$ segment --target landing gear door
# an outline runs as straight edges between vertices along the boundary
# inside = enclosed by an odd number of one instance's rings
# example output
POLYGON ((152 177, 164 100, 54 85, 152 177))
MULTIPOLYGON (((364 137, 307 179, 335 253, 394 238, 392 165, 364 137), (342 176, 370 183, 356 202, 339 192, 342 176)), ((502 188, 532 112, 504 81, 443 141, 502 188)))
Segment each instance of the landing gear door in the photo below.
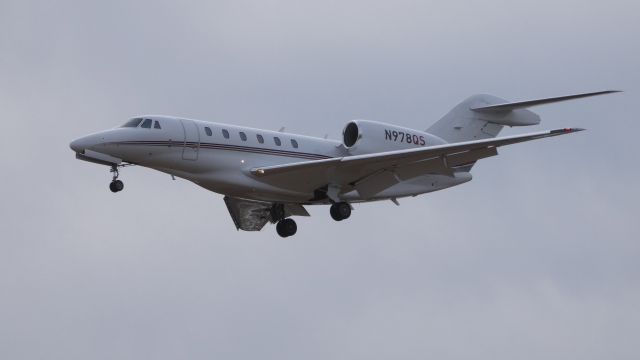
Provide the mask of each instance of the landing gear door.
POLYGON ((183 160, 189 160, 194 161, 198 159, 198 154, 200 146, 200 139, 198 127, 194 121, 190 120, 180 119, 183 128, 184 134, 184 139, 182 157, 183 160))

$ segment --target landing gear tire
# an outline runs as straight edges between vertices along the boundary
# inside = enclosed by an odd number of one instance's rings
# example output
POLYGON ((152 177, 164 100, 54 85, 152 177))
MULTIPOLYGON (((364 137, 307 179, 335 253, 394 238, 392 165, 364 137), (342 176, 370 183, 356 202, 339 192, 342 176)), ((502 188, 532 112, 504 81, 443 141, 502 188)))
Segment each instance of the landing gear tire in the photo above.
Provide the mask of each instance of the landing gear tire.
POLYGON ((123 182, 119 180, 114 180, 110 183, 109 187, 112 192, 115 193, 123 190, 124 186, 123 182))
POLYGON ((119 180, 118 179, 119 173, 118 169, 118 165, 114 164, 111 168, 110 172, 113 174, 113 178, 111 184, 110 182, 109 188, 111 192, 115 193, 123 190, 124 186, 123 182, 119 180))
POLYGON ((283 238, 288 237, 294 235, 297 231, 297 227, 296 223, 293 219, 287 218, 278 222, 276 226, 277 233, 283 238))
POLYGON ((351 213, 351 208, 349 204, 345 202, 337 202, 339 203, 334 203, 330 208, 330 214, 332 218, 336 221, 341 221, 350 217, 351 213))

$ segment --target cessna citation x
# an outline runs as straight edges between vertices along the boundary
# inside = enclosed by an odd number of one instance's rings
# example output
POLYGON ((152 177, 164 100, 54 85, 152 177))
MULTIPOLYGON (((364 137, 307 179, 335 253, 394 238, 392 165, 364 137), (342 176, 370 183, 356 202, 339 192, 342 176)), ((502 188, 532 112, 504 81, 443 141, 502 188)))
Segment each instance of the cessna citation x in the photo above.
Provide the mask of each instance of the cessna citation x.
POLYGON ((247 231, 260 231, 268 221, 275 224, 277 232, 282 238, 294 235, 298 228, 291 216, 309 216, 303 205, 330 204, 330 216, 338 222, 350 217, 353 203, 384 200, 390 200, 397 204, 398 198, 423 194, 462 184, 473 179, 470 171, 477 160, 497 155, 497 147, 581 131, 577 128, 564 128, 512 136, 496 137, 504 126, 526 126, 540 124, 539 116, 525 108, 550 103, 610 93, 619 91, 602 91, 553 98, 514 102, 488 95, 474 95, 465 100, 425 131, 416 130, 395 125, 365 120, 354 120, 347 123, 340 141, 168 116, 142 116, 133 118, 120 127, 82 137, 69 143, 77 159, 110 166, 113 177, 109 187, 113 193, 123 190, 123 182, 118 179, 120 168, 129 165, 143 166, 189 180, 204 188, 222 195, 236 228, 247 231))

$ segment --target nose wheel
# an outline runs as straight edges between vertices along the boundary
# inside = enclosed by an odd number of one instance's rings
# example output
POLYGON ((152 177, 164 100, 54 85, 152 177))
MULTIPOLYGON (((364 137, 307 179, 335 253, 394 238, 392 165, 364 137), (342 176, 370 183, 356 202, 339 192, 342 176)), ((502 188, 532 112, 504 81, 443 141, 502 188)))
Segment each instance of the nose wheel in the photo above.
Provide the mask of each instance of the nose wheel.
POLYGON ((113 180, 109 185, 109 189, 113 192, 115 193, 123 190, 124 186, 123 182, 119 180, 113 180))
POLYGON ((118 167, 117 165, 113 165, 110 171, 113 175, 113 179, 109 185, 109 189, 114 193, 122 191, 124 189, 124 185, 122 181, 118 180, 119 174, 118 167))

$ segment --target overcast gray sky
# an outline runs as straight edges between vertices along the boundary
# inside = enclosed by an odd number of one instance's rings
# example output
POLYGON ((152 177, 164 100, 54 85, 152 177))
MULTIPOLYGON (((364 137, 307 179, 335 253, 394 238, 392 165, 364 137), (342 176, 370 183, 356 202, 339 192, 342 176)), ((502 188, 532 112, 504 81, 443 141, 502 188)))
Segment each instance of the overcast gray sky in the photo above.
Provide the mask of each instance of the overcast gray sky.
POLYGON ((1 359, 569 359, 638 359, 640 344, 640 251, 638 143, 640 128, 637 110, 640 75, 640 4, 636 1, 338 1, 46 1, 0 0, 0 105, 1 131, 0 350, 1 359), (80 135, 116 126, 138 113, 166 114, 273 129, 337 138, 348 119, 363 118, 425 129, 461 100, 474 93, 489 93, 516 100, 614 88, 626 93, 536 108, 543 124, 529 129, 507 129, 504 135, 565 126, 586 127, 587 132, 509 147, 474 168, 474 180, 457 188, 393 203, 358 205, 349 221, 334 223, 325 207, 310 208, 312 218, 300 218, 296 237, 280 239, 271 225, 259 233, 236 232, 220 195, 143 168, 128 168, 121 174, 127 188, 116 196, 108 191, 109 173, 104 167, 75 160, 67 143, 80 135))

